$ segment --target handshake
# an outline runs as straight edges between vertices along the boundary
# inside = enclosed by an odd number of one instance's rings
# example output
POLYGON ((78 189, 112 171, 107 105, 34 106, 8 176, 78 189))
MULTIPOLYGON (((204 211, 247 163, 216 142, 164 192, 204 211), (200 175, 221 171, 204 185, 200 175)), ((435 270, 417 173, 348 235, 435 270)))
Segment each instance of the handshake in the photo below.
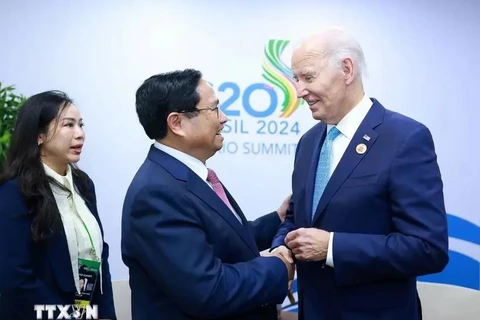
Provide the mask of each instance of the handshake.
POLYGON ((277 257, 283 261, 287 269, 288 275, 288 297, 291 304, 295 304, 295 299, 291 290, 291 286, 295 275, 295 267, 292 253, 287 247, 283 246, 279 246, 270 252, 266 252, 262 253, 262 256, 267 257, 277 257))

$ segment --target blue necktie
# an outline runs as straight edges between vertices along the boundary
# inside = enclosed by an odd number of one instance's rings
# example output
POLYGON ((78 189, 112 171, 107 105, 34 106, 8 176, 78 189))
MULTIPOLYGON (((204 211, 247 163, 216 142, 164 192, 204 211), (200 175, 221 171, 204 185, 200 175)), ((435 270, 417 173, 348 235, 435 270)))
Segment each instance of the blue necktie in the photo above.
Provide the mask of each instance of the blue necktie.
POLYGON ((338 136, 340 132, 336 127, 332 127, 329 131, 322 146, 317 166, 314 189, 313 197, 312 210, 312 220, 314 216, 318 205, 318 204, 330 177, 331 164, 332 146, 333 142, 338 136))

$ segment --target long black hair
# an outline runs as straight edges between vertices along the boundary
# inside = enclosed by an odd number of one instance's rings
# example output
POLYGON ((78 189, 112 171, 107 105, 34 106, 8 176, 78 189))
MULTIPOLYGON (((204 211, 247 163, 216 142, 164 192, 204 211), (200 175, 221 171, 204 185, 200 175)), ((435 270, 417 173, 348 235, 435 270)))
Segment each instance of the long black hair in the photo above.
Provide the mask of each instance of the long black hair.
MULTIPOLYGON (((53 120, 57 126, 59 116, 73 101, 62 91, 47 91, 32 96, 26 100, 19 110, 11 139, 4 170, 0 178, 0 184, 16 178, 21 192, 26 202, 31 222, 31 230, 33 241, 43 240, 53 233, 62 232, 63 228, 61 218, 49 183, 51 183, 71 194, 68 189, 46 174, 41 159, 38 138, 40 134, 47 134, 49 127, 53 120)), ((87 198, 88 182, 86 174, 71 164, 72 175, 76 183, 75 188, 83 198, 87 198)))

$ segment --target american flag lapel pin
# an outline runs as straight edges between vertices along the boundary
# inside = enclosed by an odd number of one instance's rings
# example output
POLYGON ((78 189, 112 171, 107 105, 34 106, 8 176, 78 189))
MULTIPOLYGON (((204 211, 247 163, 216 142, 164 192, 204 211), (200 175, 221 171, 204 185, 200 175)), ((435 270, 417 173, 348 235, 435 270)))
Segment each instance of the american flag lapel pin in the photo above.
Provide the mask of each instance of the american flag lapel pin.
POLYGON ((364 140, 368 141, 370 140, 370 136, 369 136, 365 134, 363 137, 363 139, 366 139, 364 140))

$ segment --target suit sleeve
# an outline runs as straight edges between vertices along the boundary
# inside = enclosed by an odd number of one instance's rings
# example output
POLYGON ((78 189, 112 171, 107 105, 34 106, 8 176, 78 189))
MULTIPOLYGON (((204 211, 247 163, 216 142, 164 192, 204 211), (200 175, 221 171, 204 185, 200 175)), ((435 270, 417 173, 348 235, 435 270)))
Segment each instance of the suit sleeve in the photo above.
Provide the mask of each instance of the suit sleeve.
POLYGON ((213 248, 209 243, 204 226, 195 208, 183 193, 171 188, 158 187, 143 189, 137 196, 131 211, 130 227, 137 250, 136 258, 152 275, 159 286, 184 312, 194 317, 220 318, 246 312, 268 303, 273 304, 282 303, 287 293, 287 270, 283 262, 275 257, 259 257, 247 262, 232 264, 223 263, 215 254, 213 248))
POLYGON ((260 217, 253 221, 249 221, 250 227, 252 228, 258 249, 262 251, 269 248, 276 233, 280 225, 281 221, 278 213, 275 211, 260 217))
MULTIPOLYGON (((273 240, 271 247, 273 249, 279 246, 287 246, 284 240, 287 234, 292 231, 296 229, 295 220, 295 215, 294 217, 295 210, 294 199, 296 198, 295 193, 295 188, 293 183, 295 174, 295 168, 292 177, 292 191, 293 191, 284 222, 281 224, 273 240)), ((295 156, 294 167, 298 165, 297 162, 297 157, 303 137, 299 141, 295 152, 295 156)))
MULTIPOLYGON (((115 306, 114 308, 113 291, 111 277, 108 259, 109 259, 109 246, 103 239, 102 262, 102 285, 103 293, 101 292, 99 282, 95 289, 94 303, 98 305, 98 313, 99 319, 116 319, 115 306)), ((99 217, 99 221, 101 220, 98 211, 96 200, 96 196, 95 189, 93 181, 89 179, 89 183, 91 190, 92 194, 94 195, 92 200, 94 201, 93 206, 96 212, 99 217)), ((103 233, 103 228, 100 224, 102 231, 103 233)))
POLYGON ((285 220, 280 226, 273 240, 271 248, 275 248, 279 246, 286 246, 284 240, 286 236, 289 232, 294 230, 296 229, 295 225, 294 216, 294 208, 293 195, 292 197, 287 210, 285 220))
POLYGON ((410 136, 399 149, 391 166, 389 187, 388 192, 394 232, 388 235, 355 234, 335 232, 333 240, 333 251, 336 282, 340 285, 346 285, 358 282, 365 282, 388 278, 398 278, 413 277, 442 271, 448 262, 448 238, 446 214, 443 193, 443 185, 432 138, 430 131, 423 125, 410 136))
POLYGON ((0 186, 0 296, 2 308, 6 308, 13 311, 21 314, 17 314, 18 317, 33 318, 35 314, 33 308, 35 304, 55 304, 62 301, 39 280, 35 274, 31 258, 32 242, 31 225, 26 206, 16 181, 9 181, 0 186))

